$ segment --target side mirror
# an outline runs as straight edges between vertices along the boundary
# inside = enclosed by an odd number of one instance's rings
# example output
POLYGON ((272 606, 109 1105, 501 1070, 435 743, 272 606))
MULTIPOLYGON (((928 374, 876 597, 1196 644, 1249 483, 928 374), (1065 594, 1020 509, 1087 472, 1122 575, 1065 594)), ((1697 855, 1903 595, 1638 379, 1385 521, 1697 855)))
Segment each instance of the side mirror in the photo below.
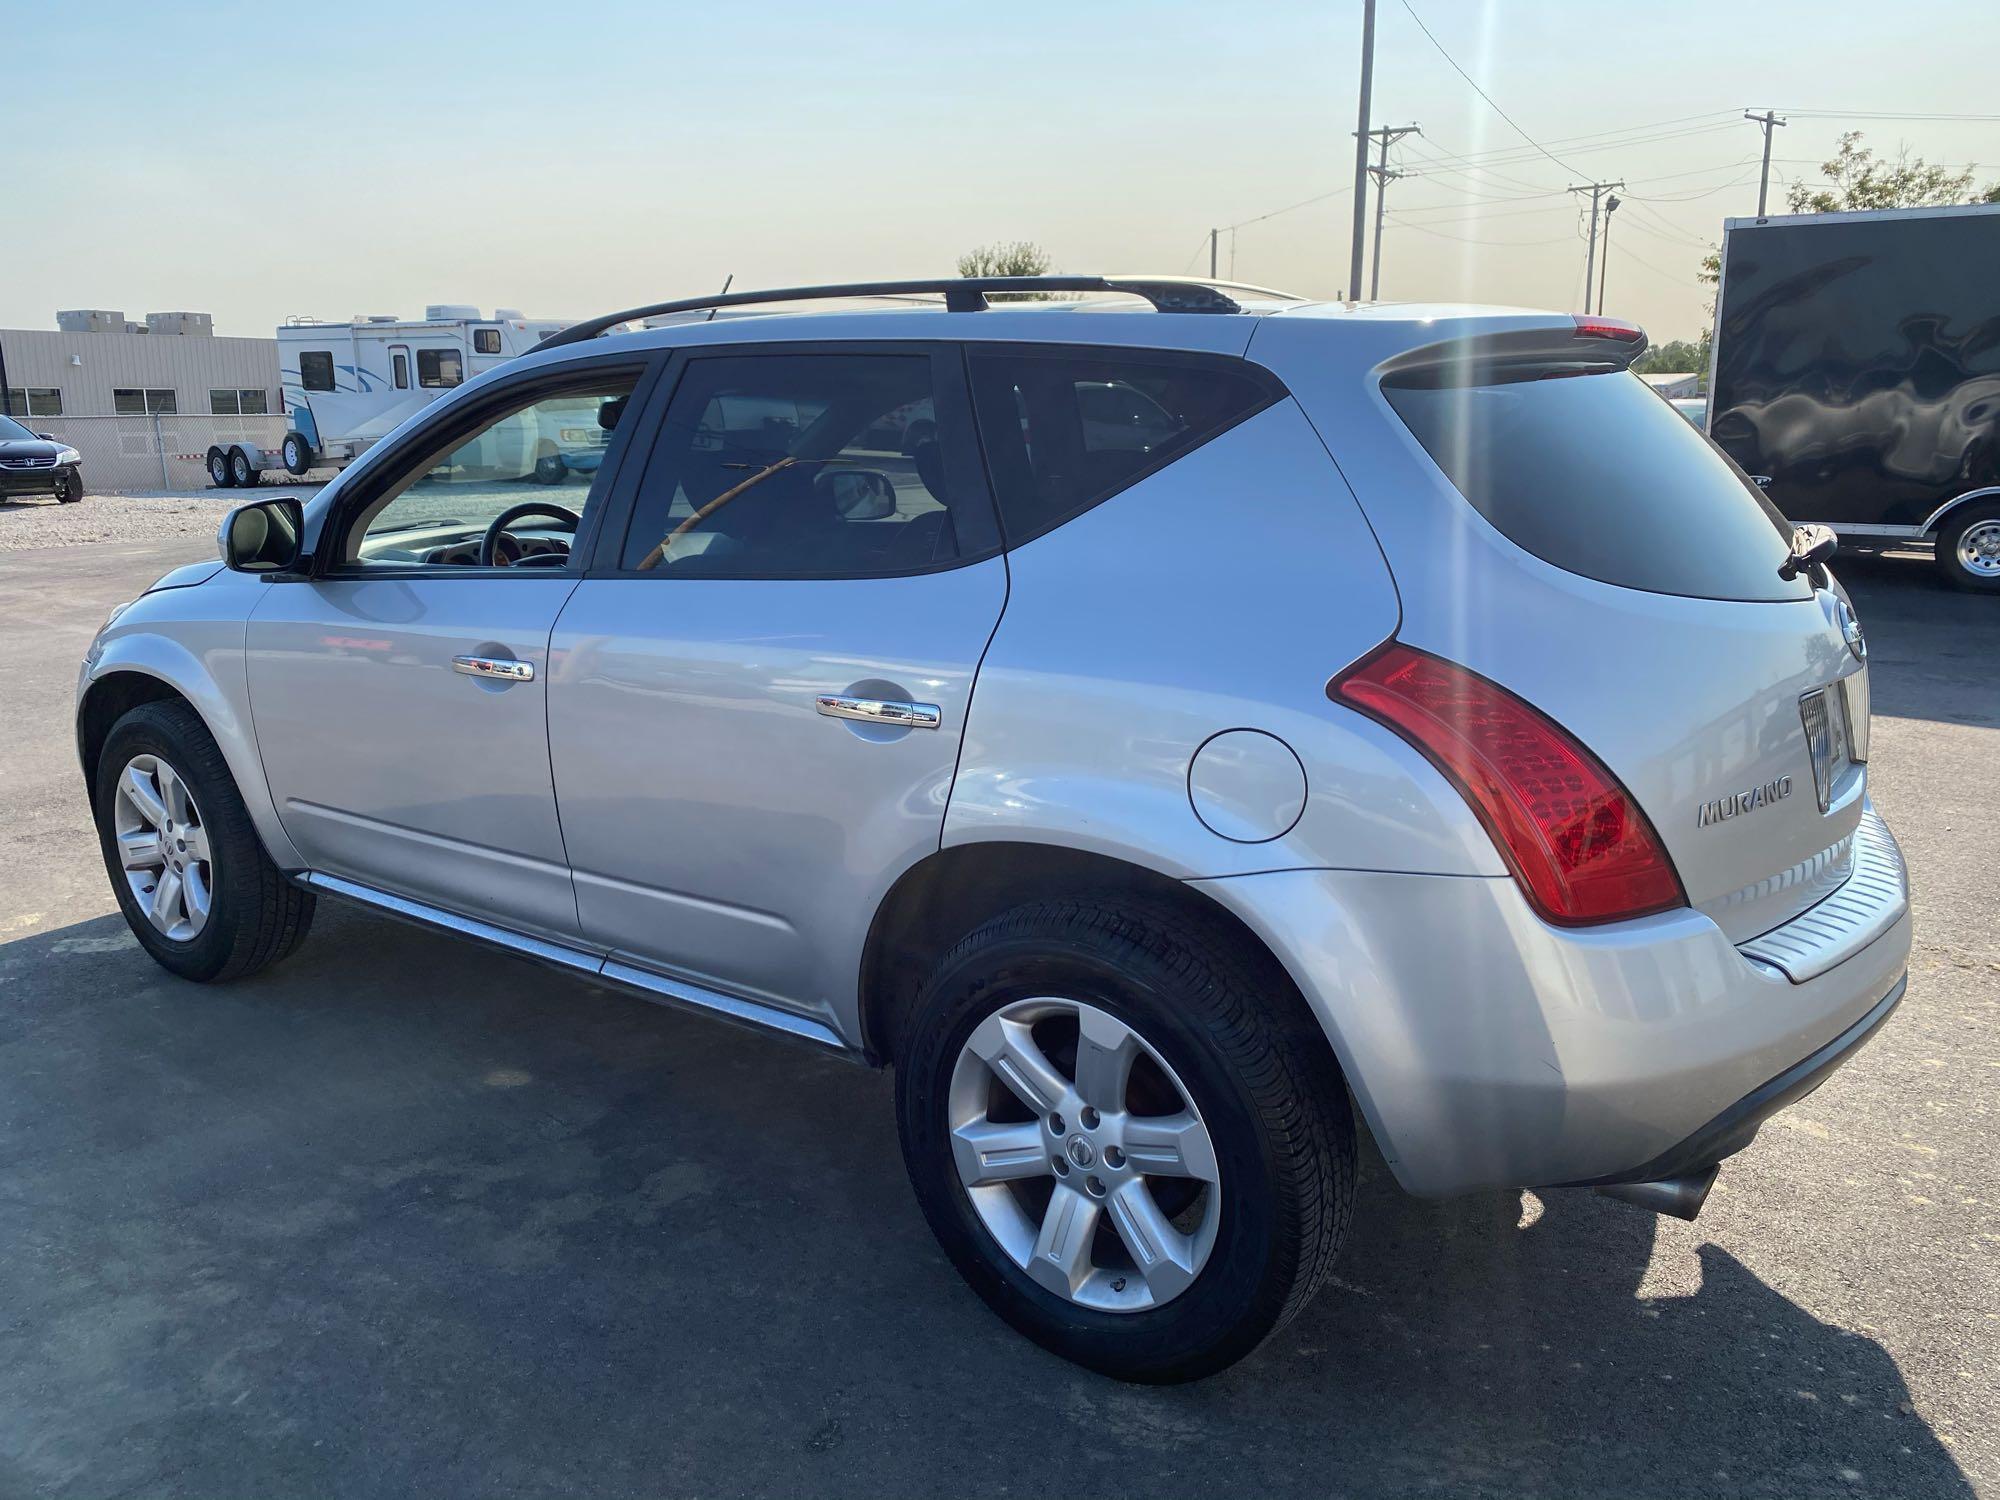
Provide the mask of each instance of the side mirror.
POLYGON ((837 514, 845 521, 870 521, 887 519, 896 513, 896 499, 893 485, 885 473, 875 470, 838 468, 822 470, 815 478, 815 488, 822 497, 830 500, 837 514))
POLYGON ((57 442, 62 441, 55 434, 43 432, 34 435, 39 439, 45 441, 57 442))
POLYGON ((291 497, 281 497, 239 505, 230 511, 217 535, 222 559, 231 570, 272 574, 293 568, 301 559, 300 551, 303 529, 301 501, 291 497))

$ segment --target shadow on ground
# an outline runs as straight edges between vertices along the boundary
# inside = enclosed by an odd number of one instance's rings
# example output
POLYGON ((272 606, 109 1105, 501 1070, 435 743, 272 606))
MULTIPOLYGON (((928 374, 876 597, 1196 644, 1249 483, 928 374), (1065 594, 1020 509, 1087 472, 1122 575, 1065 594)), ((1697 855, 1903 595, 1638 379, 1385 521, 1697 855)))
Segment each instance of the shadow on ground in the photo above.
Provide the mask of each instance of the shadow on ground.
POLYGON ((208 990, 169 979, 139 952, 115 915, 0 946, 0 1494, 364 1494, 1449 1493, 1970 1495, 1957 1465, 1908 1404, 1899 1369, 1875 1341, 1818 1321, 1711 1246, 1694 1296, 1641 1297, 1655 1221, 1603 1200, 1557 1194, 1530 1224, 1514 1195, 1436 1206, 1405 1199, 1377 1166, 1365 1180, 1340 1277, 1292 1327, 1237 1370, 1191 1388, 1125 1388, 1047 1357, 985 1313, 936 1251, 902 1181, 885 1077, 582 985, 527 964, 323 905, 316 934, 293 961, 253 981, 208 990))

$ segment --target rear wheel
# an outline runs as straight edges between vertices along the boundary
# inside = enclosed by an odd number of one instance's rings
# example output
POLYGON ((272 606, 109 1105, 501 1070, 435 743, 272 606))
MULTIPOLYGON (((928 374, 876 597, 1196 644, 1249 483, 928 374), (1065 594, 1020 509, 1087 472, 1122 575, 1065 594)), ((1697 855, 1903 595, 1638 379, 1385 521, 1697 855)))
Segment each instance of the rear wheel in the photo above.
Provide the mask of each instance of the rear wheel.
POLYGON ((228 457, 219 448, 210 448, 206 458, 206 465, 212 482, 216 487, 224 488, 235 487, 228 457))
POLYGON ((96 769, 95 806, 102 853, 119 905, 139 943, 162 965, 185 979, 215 981, 242 977, 288 956, 306 936, 314 909, 313 895, 285 879, 266 855, 219 749, 198 716, 183 703, 159 701, 133 708, 112 727, 96 769))
POLYGON ((1949 581, 1958 588, 1982 593, 2000 593, 2000 505, 1987 504, 1965 508, 1949 519, 1938 535, 1936 546, 1937 561, 1949 581))
POLYGON ((1239 1360, 1304 1306, 1329 1269, 1345 1232, 1354 1181, 1355 1143, 1350 1109, 1327 1043, 1300 1003, 1223 937, 1167 909, 1110 897, 1031 904, 993 920, 957 944, 927 982, 896 1070, 900 1137, 919 1201, 940 1243, 980 1296, 1019 1330, 1060 1355, 1119 1378, 1162 1383, 1200 1377, 1239 1360))
POLYGON ((234 448, 229 451, 228 460, 232 480, 236 487, 252 487, 256 485, 258 477, 257 472, 251 465, 245 453, 239 448, 234 448))

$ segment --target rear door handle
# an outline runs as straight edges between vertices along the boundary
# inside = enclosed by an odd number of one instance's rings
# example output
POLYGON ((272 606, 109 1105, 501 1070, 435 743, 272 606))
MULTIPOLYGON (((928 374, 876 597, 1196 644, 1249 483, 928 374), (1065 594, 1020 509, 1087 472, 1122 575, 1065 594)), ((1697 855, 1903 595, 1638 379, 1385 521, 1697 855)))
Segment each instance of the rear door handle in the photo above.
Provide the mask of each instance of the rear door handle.
POLYGON ((941 721, 941 710, 937 705, 919 702, 865 698, 842 695, 819 695, 816 700, 818 714, 829 717, 899 727, 937 729, 941 721))
POLYGON ((507 682, 525 682, 534 680, 535 672, 533 663, 512 658, 501 658, 467 655, 453 657, 452 667, 455 672, 480 679, 507 682))

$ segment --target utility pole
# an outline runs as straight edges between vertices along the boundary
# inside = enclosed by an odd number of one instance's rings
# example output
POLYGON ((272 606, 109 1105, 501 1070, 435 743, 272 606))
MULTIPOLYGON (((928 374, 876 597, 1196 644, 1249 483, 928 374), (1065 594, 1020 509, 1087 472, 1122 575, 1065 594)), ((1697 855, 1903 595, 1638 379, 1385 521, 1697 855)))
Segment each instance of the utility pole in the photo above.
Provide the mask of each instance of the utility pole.
POLYGON ((1744 118, 1761 125, 1763 138, 1763 150, 1757 213, 1758 218, 1766 217, 1766 211, 1773 128, 1787 125, 1787 121, 1768 111, 1760 115, 1749 111, 1744 111, 1744 118))
POLYGON ((1596 243, 1600 196, 1616 188, 1622 188, 1626 185, 1621 180, 1616 182, 1601 182, 1569 187, 1568 191, 1575 193, 1588 191, 1591 195, 1591 215, 1589 244, 1584 285, 1584 313, 1589 314, 1591 299, 1591 287, 1596 267, 1596 243))
POLYGON ((1376 4, 1374 0, 1364 0, 1364 20, 1361 70, 1353 181, 1353 201, 1348 299, 1360 301, 1366 222, 1366 193, 1376 4))
POLYGON ((1209 277, 1212 282, 1217 278, 1218 266, 1218 244, 1219 230, 1212 227, 1209 239, 1209 277))
POLYGON ((1603 250, 1599 263, 1599 276, 1596 312, 1602 316, 1605 309, 1604 287, 1608 277, 1609 235, 1612 213, 1621 202, 1614 192, 1606 200, 1604 211, 1603 250))
POLYGON ((1378 164, 1366 168, 1376 185, 1376 205, 1373 253, 1369 299, 1376 300, 1379 294, 1381 243, 1387 182, 1411 174, 1388 168, 1386 156, 1389 145, 1407 135, 1421 135, 1420 127, 1414 124, 1404 127, 1381 127, 1367 132, 1368 136, 1378 141, 1378 164))

